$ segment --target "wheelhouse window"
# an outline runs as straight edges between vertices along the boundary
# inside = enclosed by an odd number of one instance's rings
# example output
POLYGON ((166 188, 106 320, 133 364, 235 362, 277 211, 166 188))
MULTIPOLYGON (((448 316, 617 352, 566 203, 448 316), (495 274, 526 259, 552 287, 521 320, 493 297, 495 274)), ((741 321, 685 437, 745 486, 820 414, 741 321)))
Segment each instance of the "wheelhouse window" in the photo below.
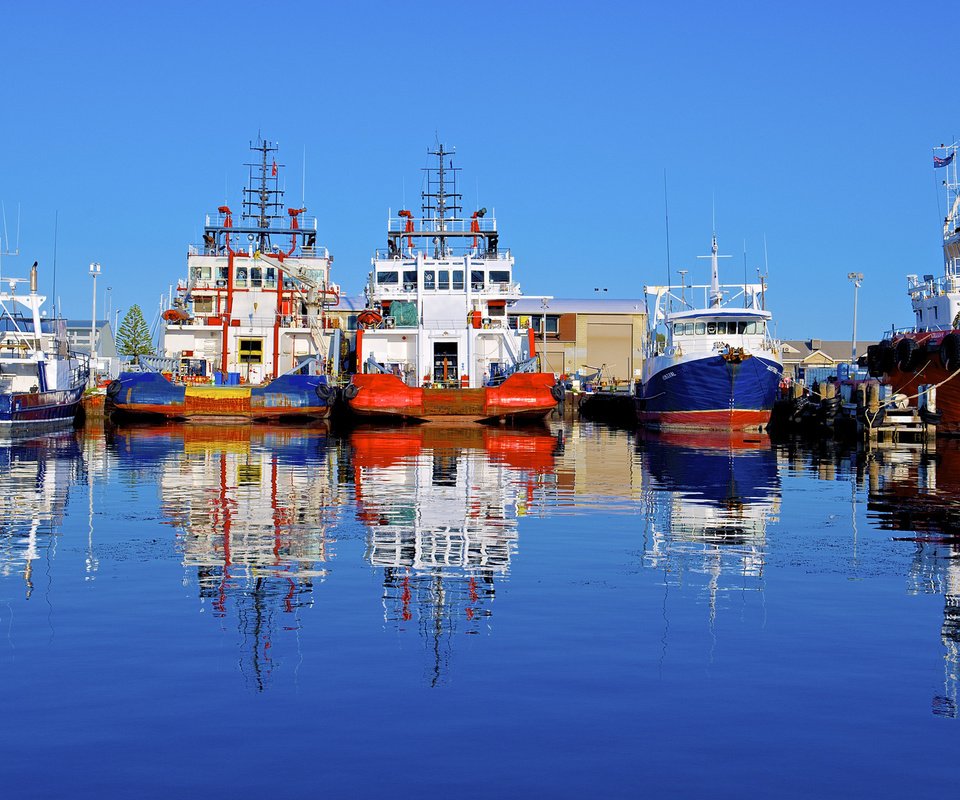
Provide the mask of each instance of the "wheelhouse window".
POLYGON ((217 267, 217 285, 225 288, 229 279, 229 268, 225 266, 223 267, 217 267))
POLYGON ((235 274, 235 286, 242 287, 246 287, 248 279, 248 271, 246 267, 237 267, 235 274))
POLYGON ((263 339, 239 339, 239 362, 249 364, 261 364, 263 360, 263 339))
POLYGON ((510 283, 510 272, 507 270, 491 270, 489 273, 489 279, 491 283, 510 283))
POLYGON ((484 289, 484 270, 471 270, 471 286, 474 291, 484 289))
POLYGON ((272 267, 268 267, 265 271, 263 284, 265 288, 276 288, 277 280, 276 269, 272 267))
POLYGON ((436 274, 434 270, 428 270, 424 272, 424 290, 436 290, 436 274))
POLYGON ((212 314, 213 310, 213 298, 208 296, 206 297, 198 297, 194 296, 193 301, 193 309, 195 314, 212 314))
POLYGON ((450 290, 450 270, 438 270, 438 279, 437 286, 438 290, 450 290))
POLYGON ((464 270, 454 270, 452 273, 452 286, 453 290, 458 290, 462 291, 464 288, 464 270))
POLYGON ((394 285, 399 283, 399 273, 396 271, 383 271, 377 273, 377 283, 381 285, 394 285))
POLYGON ((706 324, 703 322, 696 322, 695 325, 695 335, 704 335, 706 331, 706 324))
POLYGON ((406 290, 411 290, 416 288, 418 283, 418 276, 416 270, 405 270, 403 273, 403 288, 406 290))
POLYGON ((673 336, 679 336, 683 335, 683 323, 675 323, 673 327, 673 336))
POLYGON ((250 271, 250 283, 251 287, 258 288, 262 287, 262 269, 258 267, 252 267, 250 271))

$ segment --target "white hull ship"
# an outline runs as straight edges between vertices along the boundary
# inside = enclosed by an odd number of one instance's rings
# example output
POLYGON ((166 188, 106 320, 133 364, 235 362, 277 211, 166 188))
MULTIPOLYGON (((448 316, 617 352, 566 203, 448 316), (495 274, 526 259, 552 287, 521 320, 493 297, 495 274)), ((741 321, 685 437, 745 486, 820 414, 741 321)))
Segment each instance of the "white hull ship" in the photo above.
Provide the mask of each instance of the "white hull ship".
POLYGON ((368 307, 359 314, 356 347, 358 373, 343 392, 353 413, 367 418, 390 417, 421 421, 540 419, 552 411, 563 395, 552 373, 539 371, 534 331, 509 328, 507 309, 523 295, 513 273, 514 260, 510 252, 500 248, 496 219, 483 208, 462 219, 461 195, 455 190, 457 169, 452 166, 451 152, 438 145, 431 153, 438 166, 428 169, 421 219, 405 208, 388 219, 387 250, 375 253, 366 291, 368 307))
POLYGON ((284 208, 276 146, 260 139, 250 148, 259 154, 256 163, 248 164, 250 171, 239 221, 228 206, 220 206, 216 217, 207 217, 202 244, 188 248, 187 279, 179 282, 173 307, 164 312, 163 353, 159 359, 144 361, 157 371, 151 374, 125 373, 108 387, 108 396, 119 411, 178 418, 234 417, 260 419, 326 416, 333 402, 341 348, 340 331, 325 310, 339 301, 339 287, 329 281, 332 255, 317 243, 317 220, 305 216, 306 208, 284 208))

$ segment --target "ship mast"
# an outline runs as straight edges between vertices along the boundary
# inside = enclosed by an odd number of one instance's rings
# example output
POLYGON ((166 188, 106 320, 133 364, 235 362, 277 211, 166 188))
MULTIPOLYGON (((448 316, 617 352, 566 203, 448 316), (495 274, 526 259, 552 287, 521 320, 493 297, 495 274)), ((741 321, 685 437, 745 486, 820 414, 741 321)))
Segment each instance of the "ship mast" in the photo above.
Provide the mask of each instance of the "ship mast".
POLYGON ((934 167, 946 167, 946 175, 943 182, 946 198, 946 214, 943 227, 943 248, 946 276, 957 276, 960 272, 960 182, 958 178, 957 152, 960 147, 960 143, 955 142, 949 146, 943 145, 934 149, 934 167))
POLYGON ((248 186, 244 188, 242 220, 253 220, 258 231, 247 236, 251 242, 256 241, 256 248, 261 252, 269 252, 271 248, 270 235, 269 231, 273 221, 282 219, 283 191, 279 187, 279 166, 276 161, 277 145, 269 141, 258 137, 256 144, 250 142, 250 149, 261 154, 257 163, 247 163, 249 170, 248 186))
POLYGON ((446 150, 443 144, 438 143, 435 150, 428 150, 428 155, 437 156, 439 166, 423 168, 427 175, 427 188, 422 194, 422 211, 427 212, 434 221, 437 235, 434 239, 435 248, 434 257, 441 258, 448 254, 445 233, 448 222, 459 221, 458 212, 462 212, 461 195, 456 189, 456 177, 461 168, 455 168, 451 158, 448 165, 445 165, 445 157, 455 155, 455 150, 446 150), (448 191, 448 183, 453 185, 452 191, 448 191))

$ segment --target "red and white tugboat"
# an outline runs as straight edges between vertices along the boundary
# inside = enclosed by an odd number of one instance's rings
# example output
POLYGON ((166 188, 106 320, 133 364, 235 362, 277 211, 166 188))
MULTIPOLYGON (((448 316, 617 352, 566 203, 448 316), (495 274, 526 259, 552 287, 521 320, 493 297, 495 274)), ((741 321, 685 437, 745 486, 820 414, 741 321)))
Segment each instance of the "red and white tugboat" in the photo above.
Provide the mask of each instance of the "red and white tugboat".
POLYGON ((906 395, 910 404, 922 406, 921 414, 927 421, 938 425, 938 433, 960 436, 960 184, 957 171, 957 153, 960 141, 933 149, 934 169, 943 170, 947 213, 943 223, 943 244, 944 270, 942 276, 912 274, 907 276, 907 289, 915 316, 915 325, 911 328, 891 330, 882 341, 867 348, 867 367, 872 376, 881 378, 897 393, 906 395), (930 387, 936 387, 934 412, 926 408, 930 387))
POLYGON ((421 218, 406 208, 388 217, 387 250, 375 252, 366 290, 367 308, 359 314, 356 343, 357 373, 343 392, 352 412, 366 418, 402 418, 414 421, 496 421, 544 418, 564 396, 553 373, 540 372, 534 330, 509 327, 507 309, 523 296, 514 276, 514 259, 509 251, 501 249, 495 217, 482 207, 464 219, 451 152, 439 144, 428 153, 436 159, 435 166, 427 168, 421 218))

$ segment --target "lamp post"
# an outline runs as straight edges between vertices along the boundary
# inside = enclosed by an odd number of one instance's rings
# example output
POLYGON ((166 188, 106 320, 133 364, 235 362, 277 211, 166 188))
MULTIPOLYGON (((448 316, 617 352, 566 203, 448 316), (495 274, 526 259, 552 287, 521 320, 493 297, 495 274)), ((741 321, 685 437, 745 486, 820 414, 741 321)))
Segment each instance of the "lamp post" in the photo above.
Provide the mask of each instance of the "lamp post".
POLYGON ((89 266, 89 272, 93 281, 91 330, 90 339, 91 343, 90 358, 90 375, 89 373, 90 386, 95 386, 96 379, 95 375, 96 353, 96 282, 97 275, 101 272, 101 265, 97 262, 92 262, 89 266))
POLYGON ((547 310, 549 306, 547 298, 542 298, 541 301, 543 312, 542 316, 543 332, 543 371, 546 372, 547 362, 547 310))
POLYGON ((863 273, 859 272, 849 272, 847 276, 854 284, 853 328, 852 339, 852 364, 856 368, 857 356, 857 342, 856 338, 857 320, 857 308, 858 290, 862 283, 863 277, 863 273))

